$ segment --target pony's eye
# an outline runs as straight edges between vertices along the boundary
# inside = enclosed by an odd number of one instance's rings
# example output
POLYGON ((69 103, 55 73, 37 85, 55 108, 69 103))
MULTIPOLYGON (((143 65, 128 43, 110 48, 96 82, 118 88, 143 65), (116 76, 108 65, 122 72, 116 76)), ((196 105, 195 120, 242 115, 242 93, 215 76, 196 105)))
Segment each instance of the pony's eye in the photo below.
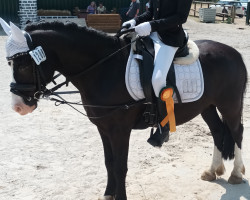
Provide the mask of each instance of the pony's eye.
POLYGON ((8 61, 8 65, 11 66, 12 64, 12 62, 10 61, 8 61))

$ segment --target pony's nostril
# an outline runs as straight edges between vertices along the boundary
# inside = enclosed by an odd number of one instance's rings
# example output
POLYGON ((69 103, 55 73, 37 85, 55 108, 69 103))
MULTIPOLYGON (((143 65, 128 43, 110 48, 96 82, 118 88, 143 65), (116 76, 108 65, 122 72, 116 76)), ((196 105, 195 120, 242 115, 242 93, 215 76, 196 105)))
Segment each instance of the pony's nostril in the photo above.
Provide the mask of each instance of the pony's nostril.
POLYGON ((22 111, 22 107, 20 106, 15 106, 14 109, 14 111, 18 112, 16 113, 21 113, 22 111))

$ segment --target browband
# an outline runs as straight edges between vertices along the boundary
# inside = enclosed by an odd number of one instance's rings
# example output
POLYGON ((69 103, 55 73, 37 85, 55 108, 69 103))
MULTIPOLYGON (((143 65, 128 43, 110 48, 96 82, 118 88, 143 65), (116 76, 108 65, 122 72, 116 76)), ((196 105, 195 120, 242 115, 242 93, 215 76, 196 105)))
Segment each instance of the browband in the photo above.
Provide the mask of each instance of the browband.
POLYGON ((28 55, 29 55, 29 51, 26 52, 18 53, 12 56, 8 57, 5 58, 9 61, 21 56, 28 55))

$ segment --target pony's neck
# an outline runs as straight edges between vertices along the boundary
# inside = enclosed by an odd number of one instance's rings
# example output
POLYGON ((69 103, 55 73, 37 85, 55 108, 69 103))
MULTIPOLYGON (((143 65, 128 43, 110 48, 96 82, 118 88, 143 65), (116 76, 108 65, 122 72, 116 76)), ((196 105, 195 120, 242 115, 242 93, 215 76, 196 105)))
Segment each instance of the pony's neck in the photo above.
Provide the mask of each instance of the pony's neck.
POLYGON ((33 37, 37 36, 37 40, 45 44, 47 51, 52 52, 54 57, 57 61, 56 70, 61 72, 65 75, 73 75, 85 70, 89 67, 111 54, 117 50, 122 46, 122 42, 118 39, 96 31, 88 29, 83 29, 76 31, 71 31, 67 30, 64 32, 60 30, 59 31, 53 30, 47 30, 36 35, 35 33, 33 37))
MULTIPOLYGON (((62 31, 48 30, 36 35, 31 35, 35 40, 40 42, 35 45, 40 45, 44 43, 45 53, 49 52, 48 55, 49 56, 48 60, 56 60, 56 65, 55 69, 66 76, 66 78, 79 74, 93 65, 102 59, 113 53, 126 44, 124 41, 107 35, 86 29, 85 31, 70 31, 64 32, 62 31)), ((78 89, 81 93, 83 102, 88 102, 88 103, 104 105, 113 104, 120 104, 132 101, 126 89, 125 80, 125 72, 126 64, 129 53, 129 49, 125 49, 114 56, 82 76, 70 80, 78 89), (96 93, 104 98, 102 99, 96 98, 96 93), (119 93, 124 95, 113 96, 119 93)))
MULTIPOLYGON (((65 51, 66 55, 71 54, 70 59, 65 60, 65 58, 63 62, 67 65, 62 66, 67 68, 69 67, 71 72, 73 66, 76 67, 74 72, 78 73, 80 71, 84 71, 91 67, 92 65, 105 58, 112 53, 118 49, 119 49, 120 45, 117 40, 115 40, 111 38, 105 38, 104 36, 100 35, 95 35, 95 37, 90 34, 86 34, 86 36, 84 36, 76 37, 75 41, 70 45, 72 45, 70 49, 65 51), (73 62, 75 64, 72 66, 73 62)), ((103 65, 100 65, 99 68, 103 65)))

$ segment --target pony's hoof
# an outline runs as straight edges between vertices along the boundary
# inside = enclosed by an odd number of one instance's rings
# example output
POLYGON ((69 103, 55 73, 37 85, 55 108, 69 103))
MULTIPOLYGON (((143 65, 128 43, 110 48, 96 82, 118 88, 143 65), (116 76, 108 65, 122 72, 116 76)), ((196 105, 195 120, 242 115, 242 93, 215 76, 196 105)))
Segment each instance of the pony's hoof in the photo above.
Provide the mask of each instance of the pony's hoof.
POLYGON ((216 180, 216 176, 215 173, 212 173, 208 171, 206 171, 204 172, 203 173, 201 176, 201 179, 205 181, 211 181, 216 180))
POLYGON ((233 184, 241 184, 243 180, 242 177, 238 177, 234 175, 231 175, 229 179, 228 178, 228 183, 233 184))
POLYGON ((216 173, 217 176, 220 176, 224 174, 225 170, 224 164, 221 165, 221 166, 217 168, 216 173))
POLYGON ((110 196, 105 196, 98 198, 98 200, 115 200, 114 197, 110 196))

